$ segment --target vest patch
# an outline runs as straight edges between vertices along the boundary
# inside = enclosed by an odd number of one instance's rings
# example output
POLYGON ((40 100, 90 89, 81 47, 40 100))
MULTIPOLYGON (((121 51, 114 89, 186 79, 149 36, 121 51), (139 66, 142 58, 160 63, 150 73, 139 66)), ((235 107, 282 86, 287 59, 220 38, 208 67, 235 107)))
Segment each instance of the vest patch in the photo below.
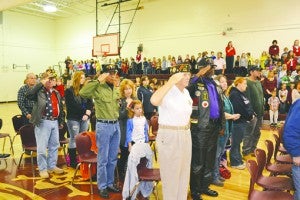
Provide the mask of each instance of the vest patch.
POLYGON ((208 101, 203 101, 202 103, 202 107, 205 108, 207 108, 209 105, 208 101))

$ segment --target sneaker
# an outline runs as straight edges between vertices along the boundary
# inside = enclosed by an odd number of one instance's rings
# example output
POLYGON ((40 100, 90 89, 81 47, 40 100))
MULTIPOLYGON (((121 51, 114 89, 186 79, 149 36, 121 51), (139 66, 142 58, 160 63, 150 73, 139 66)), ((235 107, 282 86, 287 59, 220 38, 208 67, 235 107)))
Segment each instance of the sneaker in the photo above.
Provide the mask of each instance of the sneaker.
POLYGON ((48 169, 48 173, 62 174, 64 173, 64 170, 60 168, 56 167, 52 168, 54 169, 48 169))
POLYGON ((216 186, 223 187, 224 185, 223 181, 222 183, 218 178, 217 180, 213 180, 212 183, 212 184, 216 186))
POLYGON ((231 166, 231 168, 242 170, 246 168, 244 167, 246 167, 244 163, 243 164, 235 166, 231 166))
POLYGON ((49 174, 48 174, 47 170, 43 170, 45 171, 40 171, 39 173, 41 178, 45 179, 48 178, 49 178, 49 174))

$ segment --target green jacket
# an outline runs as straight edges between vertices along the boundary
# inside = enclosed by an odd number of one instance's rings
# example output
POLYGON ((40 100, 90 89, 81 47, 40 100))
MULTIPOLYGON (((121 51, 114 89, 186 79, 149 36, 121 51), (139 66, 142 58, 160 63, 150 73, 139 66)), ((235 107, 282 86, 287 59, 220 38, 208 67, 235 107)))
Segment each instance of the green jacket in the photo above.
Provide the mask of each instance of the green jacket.
POLYGON ((91 81, 80 90, 79 94, 84 98, 93 98, 96 112, 96 118, 98 119, 115 120, 119 118, 119 102, 120 96, 119 89, 113 86, 113 90, 109 87, 107 83, 100 83, 97 81, 91 81))
POLYGON ((245 92, 247 97, 250 101, 250 105, 251 104, 254 111, 259 117, 263 116, 264 112, 264 97, 262 85, 260 81, 252 81, 248 79, 247 80, 247 87, 246 92, 245 92))

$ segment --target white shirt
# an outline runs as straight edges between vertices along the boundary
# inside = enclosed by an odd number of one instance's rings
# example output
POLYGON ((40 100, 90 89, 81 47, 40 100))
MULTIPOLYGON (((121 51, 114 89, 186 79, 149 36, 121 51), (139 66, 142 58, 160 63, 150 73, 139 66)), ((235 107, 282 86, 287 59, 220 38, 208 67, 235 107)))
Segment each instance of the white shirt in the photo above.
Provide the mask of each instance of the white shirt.
POLYGON ((146 123, 146 118, 143 116, 138 117, 134 116, 133 119, 133 126, 132 137, 132 141, 134 141, 136 143, 145 142, 145 136, 144 131, 145 125, 147 122, 146 123))
POLYGON ((223 68, 226 69, 226 63, 225 59, 221 58, 216 58, 215 60, 214 58, 214 63, 216 66, 215 70, 222 70, 223 68))
POLYGON ((183 92, 182 92, 174 85, 168 92, 163 99, 161 104, 159 107, 159 124, 167 125, 172 126, 183 126, 188 125, 190 120, 190 116, 192 112, 192 100, 188 92, 185 88, 183 92))

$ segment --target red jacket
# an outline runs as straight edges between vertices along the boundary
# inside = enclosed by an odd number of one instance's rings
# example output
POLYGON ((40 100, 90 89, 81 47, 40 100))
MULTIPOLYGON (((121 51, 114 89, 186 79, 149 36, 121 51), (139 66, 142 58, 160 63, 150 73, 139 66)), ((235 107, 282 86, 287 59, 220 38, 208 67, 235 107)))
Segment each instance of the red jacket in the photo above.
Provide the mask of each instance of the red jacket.
POLYGON ((225 50, 226 52, 226 56, 228 57, 233 56, 237 53, 236 52, 234 47, 232 47, 231 51, 229 46, 227 46, 225 50))
POLYGON ((277 45, 273 45, 269 47, 269 54, 273 56, 275 55, 279 55, 279 46, 277 45))

